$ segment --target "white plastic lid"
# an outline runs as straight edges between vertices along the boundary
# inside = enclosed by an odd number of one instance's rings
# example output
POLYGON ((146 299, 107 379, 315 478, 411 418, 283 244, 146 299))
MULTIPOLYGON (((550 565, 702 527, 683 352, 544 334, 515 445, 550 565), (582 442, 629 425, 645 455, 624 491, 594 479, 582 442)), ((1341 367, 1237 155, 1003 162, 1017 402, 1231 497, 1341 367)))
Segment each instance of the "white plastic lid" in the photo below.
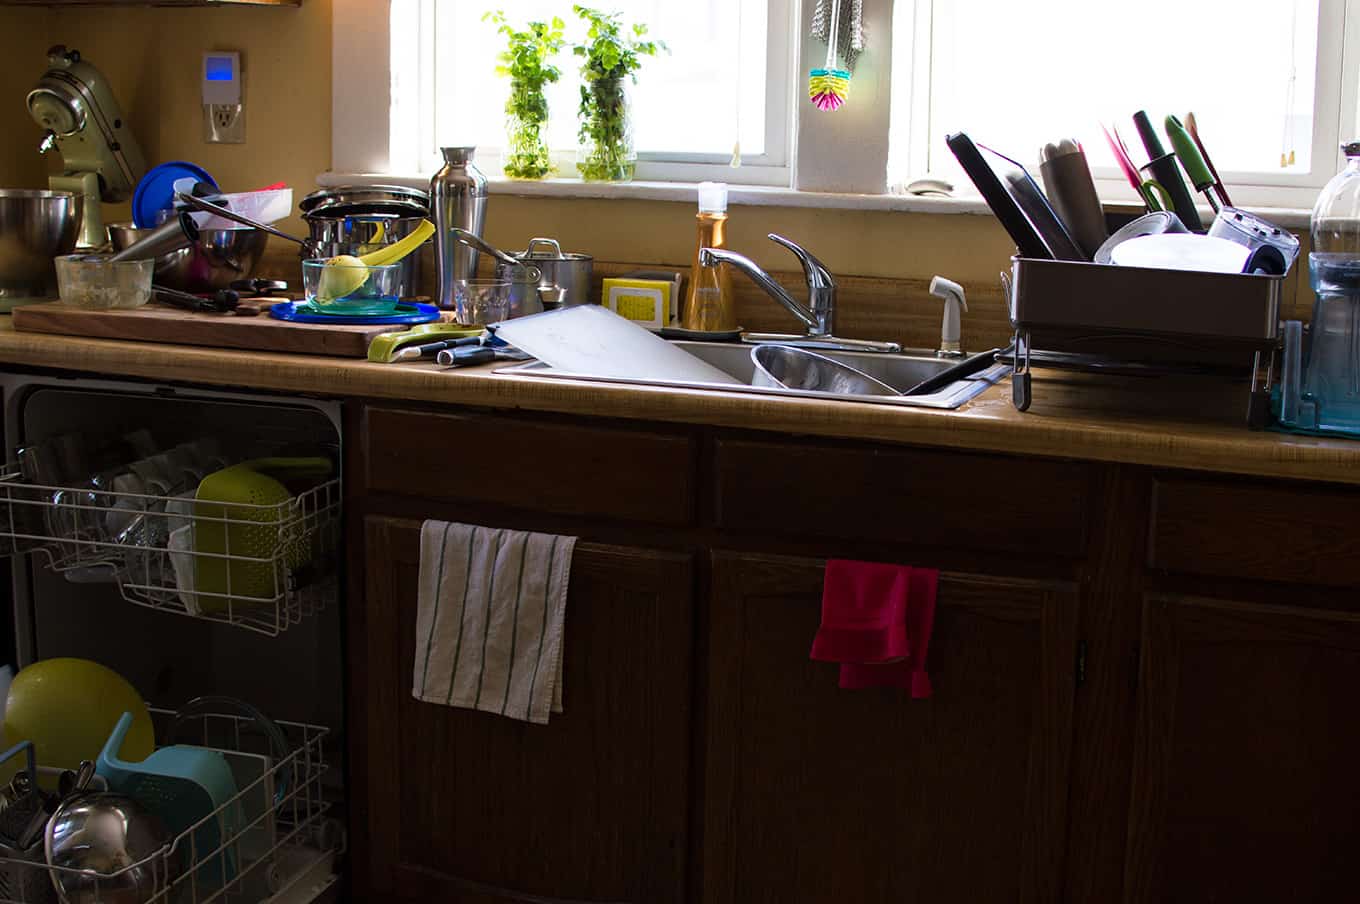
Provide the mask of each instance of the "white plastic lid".
POLYGON ((698 208, 701 213, 725 213, 727 206, 727 194, 728 188, 725 183, 713 182, 701 182, 698 186, 698 208))

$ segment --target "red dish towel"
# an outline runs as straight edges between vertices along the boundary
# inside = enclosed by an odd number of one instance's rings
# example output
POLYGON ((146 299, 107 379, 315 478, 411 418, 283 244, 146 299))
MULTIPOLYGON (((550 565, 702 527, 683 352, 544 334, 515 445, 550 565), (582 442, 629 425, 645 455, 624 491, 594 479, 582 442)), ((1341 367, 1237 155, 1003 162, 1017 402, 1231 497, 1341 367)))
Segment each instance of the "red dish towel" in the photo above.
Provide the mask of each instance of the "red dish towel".
POLYGON ((931 686, 925 666, 932 629, 938 582, 938 570, 896 565, 831 559, 826 564, 821 625, 810 652, 813 660, 839 662, 841 688, 896 687, 909 691, 913 700, 931 696, 931 686))

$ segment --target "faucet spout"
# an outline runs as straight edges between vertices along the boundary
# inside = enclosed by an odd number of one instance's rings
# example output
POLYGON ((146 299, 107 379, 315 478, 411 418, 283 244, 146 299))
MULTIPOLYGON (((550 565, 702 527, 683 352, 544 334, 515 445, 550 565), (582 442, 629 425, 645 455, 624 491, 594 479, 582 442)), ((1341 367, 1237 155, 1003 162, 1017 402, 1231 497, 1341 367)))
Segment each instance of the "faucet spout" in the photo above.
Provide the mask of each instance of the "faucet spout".
POLYGON ((788 291, 749 258, 729 250, 704 247, 699 251, 699 261, 702 266, 711 267, 728 264, 743 272, 772 298, 788 310, 812 331, 818 330, 821 325, 813 312, 790 295, 788 291))

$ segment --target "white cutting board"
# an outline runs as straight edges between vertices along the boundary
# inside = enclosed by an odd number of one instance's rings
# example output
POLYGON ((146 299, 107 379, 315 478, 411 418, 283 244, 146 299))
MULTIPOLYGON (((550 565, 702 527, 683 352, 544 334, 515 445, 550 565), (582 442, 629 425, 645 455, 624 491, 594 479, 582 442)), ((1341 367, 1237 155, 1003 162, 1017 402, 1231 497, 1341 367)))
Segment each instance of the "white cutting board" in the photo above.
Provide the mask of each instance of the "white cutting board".
POLYGON ((507 321, 494 326, 496 336, 553 368, 586 376, 630 380, 655 380, 743 385, 740 381, 653 334, 645 328, 599 305, 583 304, 507 321))

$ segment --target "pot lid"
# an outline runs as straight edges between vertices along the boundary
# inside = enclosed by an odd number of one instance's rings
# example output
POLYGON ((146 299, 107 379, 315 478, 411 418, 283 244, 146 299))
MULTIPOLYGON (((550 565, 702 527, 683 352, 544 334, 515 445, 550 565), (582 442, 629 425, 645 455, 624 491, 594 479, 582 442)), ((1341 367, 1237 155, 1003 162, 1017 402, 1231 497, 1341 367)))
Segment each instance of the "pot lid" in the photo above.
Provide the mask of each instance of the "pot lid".
POLYGON ((298 205, 304 214, 317 214, 341 207, 347 213, 357 213, 376 210, 392 210, 400 208, 416 208, 428 212, 428 192, 422 189, 388 185, 371 185, 367 186, 340 186, 318 190, 304 197, 298 205))

